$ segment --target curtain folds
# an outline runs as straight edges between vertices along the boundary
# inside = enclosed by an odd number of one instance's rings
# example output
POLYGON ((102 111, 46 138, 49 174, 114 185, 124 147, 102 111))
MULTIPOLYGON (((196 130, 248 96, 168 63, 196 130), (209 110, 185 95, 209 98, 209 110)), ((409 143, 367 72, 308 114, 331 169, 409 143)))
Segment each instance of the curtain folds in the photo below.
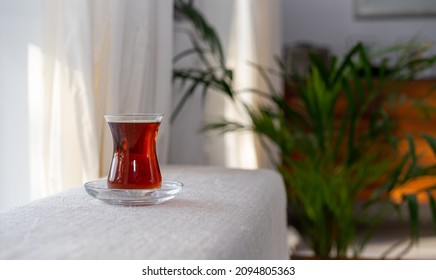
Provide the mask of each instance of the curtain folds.
MULTIPOLYGON (((112 141, 103 116, 107 113, 148 113, 157 112, 169 114, 171 107, 171 89, 172 19, 173 5, 172 0, 155 0, 151 1, 131 0, 126 1, 116 0, 74 0, 44 0, 42 32, 44 36, 42 46, 34 46, 29 53, 29 90, 31 177, 32 199, 54 193, 106 175, 112 151, 112 141)), ((168 157, 169 127, 164 121, 160 130, 158 152, 160 162, 165 163, 168 157)))
MULTIPOLYGON (((262 77, 250 63, 255 63, 267 68, 276 68, 274 58, 281 55, 280 0, 232 0, 230 1, 220 1, 220 4, 228 7, 224 8, 217 7, 210 1, 203 2, 206 15, 215 20, 211 22, 217 26, 226 48, 228 67, 234 70, 234 85, 235 90, 250 89, 255 89, 265 92, 271 93, 262 77), (224 22, 219 18, 228 18, 232 16, 230 23, 224 22), (224 37, 229 29, 229 38, 224 37)), ((271 157, 276 160, 278 155, 271 145, 267 153, 255 134, 247 132, 227 133, 218 137, 209 135, 205 148, 205 154, 210 164, 238 168, 247 168, 272 167, 271 157)), ((223 116, 228 119, 248 123, 249 119, 241 103, 254 107, 264 102, 265 100, 253 94, 238 94, 236 100, 240 103, 236 104, 219 94, 211 94, 206 106, 206 118, 210 121, 216 120, 218 116, 223 116)), ((277 77, 270 77, 277 91, 281 91, 281 80, 277 77)))

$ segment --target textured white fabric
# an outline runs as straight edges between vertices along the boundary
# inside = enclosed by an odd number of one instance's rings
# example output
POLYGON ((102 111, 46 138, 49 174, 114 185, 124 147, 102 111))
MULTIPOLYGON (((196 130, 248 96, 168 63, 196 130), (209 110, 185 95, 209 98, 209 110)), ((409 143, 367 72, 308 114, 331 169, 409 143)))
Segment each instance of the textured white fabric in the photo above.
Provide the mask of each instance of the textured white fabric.
POLYGON ((282 178, 273 170, 239 170, 214 167, 193 167, 169 166, 162 169, 164 180, 177 180, 185 183, 185 189, 181 194, 172 200, 156 206, 136 207, 128 207, 107 205, 87 195, 84 189, 80 187, 0 213, 0 259, 287 259, 286 198, 282 178))

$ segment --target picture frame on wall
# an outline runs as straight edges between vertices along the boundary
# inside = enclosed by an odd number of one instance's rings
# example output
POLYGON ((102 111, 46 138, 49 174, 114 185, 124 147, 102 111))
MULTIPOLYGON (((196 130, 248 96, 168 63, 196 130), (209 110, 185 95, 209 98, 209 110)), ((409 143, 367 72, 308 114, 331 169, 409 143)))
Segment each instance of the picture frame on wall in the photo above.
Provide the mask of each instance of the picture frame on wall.
POLYGON ((355 12, 358 17, 374 17, 397 16, 408 16, 412 17, 421 16, 436 16, 436 0, 355 0, 355 12))

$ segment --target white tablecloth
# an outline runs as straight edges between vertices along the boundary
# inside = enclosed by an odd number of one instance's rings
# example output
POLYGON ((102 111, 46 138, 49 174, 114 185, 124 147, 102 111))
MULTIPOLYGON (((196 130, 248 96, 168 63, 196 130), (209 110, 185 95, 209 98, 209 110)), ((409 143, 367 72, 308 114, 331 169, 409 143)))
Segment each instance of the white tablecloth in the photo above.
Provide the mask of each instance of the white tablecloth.
POLYGON ((184 191, 175 198, 160 205, 140 207, 128 207, 109 205, 92 198, 80 187, 0 213, 0 259, 284 259, 288 258, 286 239, 286 200, 284 186, 281 178, 276 172, 269 170, 238 170, 213 167, 195 167, 169 166, 161 168, 164 180, 176 180, 185 183, 184 191))

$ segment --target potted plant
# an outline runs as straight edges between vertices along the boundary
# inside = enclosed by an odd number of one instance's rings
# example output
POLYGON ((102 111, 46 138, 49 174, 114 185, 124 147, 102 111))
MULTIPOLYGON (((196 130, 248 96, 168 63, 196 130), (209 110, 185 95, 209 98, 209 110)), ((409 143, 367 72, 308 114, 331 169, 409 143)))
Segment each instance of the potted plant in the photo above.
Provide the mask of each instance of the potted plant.
MULTIPOLYGON (((261 140, 274 144, 281 153, 281 160, 275 164, 286 184, 288 200, 297 221, 304 232, 303 236, 317 258, 338 258, 359 257, 366 243, 386 216, 387 209, 398 210, 403 203, 409 210, 410 235, 412 243, 419 238, 419 211, 417 193, 405 194, 400 202, 390 201, 389 196, 402 185, 415 179, 436 174, 436 165, 422 166, 415 151, 415 136, 395 132, 396 120, 392 114, 402 103, 402 98, 396 90, 402 81, 411 79, 422 70, 436 63, 436 57, 416 58, 410 55, 410 46, 399 46, 388 49, 377 55, 378 65, 377 72, 373 67, 374 56, 370 56, 362 44, 356 44, 340 61, 335 58, 327 63, 315 56, 311 55, 312 69, 306 76, 290 75, 285 71, 286 67, 278 60, 279 72, 253 64, 269 86, 269 93, 253 89, 248 92, 264 97, 268 104, 256 108, 245 106, 252 123, 247 124, 225 119, 206 125, 204 129, 219 130, 226 133, 247 130, 255 132, 261 140), (270 82, 269 75, 280 75, 288 82, 294 94, 289 98, 275 89, 270 82), (399 153, 398 145, 405 142, 408 148, 405 152, 399 153), (362 202, 360 194, 369 190, 371 195, 362 202), (365 233, 357 236, 357 230, 363 226, 365 233), (356 212, 356 204, 361 206, 356 212)), ((176 56, 174 61, 192 55, 197 55, 203 64, 202 68, 174 68, 174 79, 185 85, 182 99, 176 107, 176 116, 189 97, 200 87, 204 96, 210 86, 232 98, 240 92, 232 89, 232 71, 224 66, 224 56, 216 32, 193 5, 177 0, 176 5, 194 27, 194 34, 190 35, 193 47, 176 56)), ((436 220, 436 204, 431 192, 434 186, 421 190, 428 199, 432 215, 436 220)), ((417 135, 423 138, 436 155, 436 140, 428 134, 417 135)), ((427 114, 435 109, 423 106, 418 102, 427 114)))
MULTIPOLYGON (((335 58, 327 64, 315 56, 311 56, 312 70, 304 77, 294 76, 289 82, 294 94, 291 98, 286 98, 271 86, 269 94, 253 90, 252 94, 259 94, 270 101, 268 105, 257 108, 245 107, 252 122, 248 125, 230 120, 223 120, 207 125, 206 129, 216 129, 227 132, 231 131, 250 130, 273 143, 281 151, 281 161, 276 164, 286 183, 288 199, 307 242, 317 258, 343 258, 352 257, 359 257, 370 236, 383 219, 387 208, 398 209, 402 203, 408 206, 412 242, 419 237, 417 193, 405 194, 401 202, 396 203, 389 199, 389 195, 403 184, 415 179, 436 174, 436 165, 422 166, 415 151, 415 138, 410 135, 399 135, 394 131, 396 120, 391 114, 403 102, 396 90, 401 81, 413 78, 419 71, 435 63, 435 57, 414 59, 401 54, 395 64, 389 63, 388 52, 383 57, 375 77, 371 59, 362 44, 357 44, 345 56, 341 63, 335 58), (357 212, 355 210, 360 193, 371 188, 371 195, 357 212), (408 151, 402 154, 398 154, 398 143, 407 141, 408 151), (366 233, 357 238, 357 228, 363 224, 366 233)), ((433 217, 436 218, 435 202, 431 192, 433 185, 425 189, 431 208, 433 217)), ((423 133, 422 137, 436 155, 436 139, 423 133)), ((254 64, 269 85, 268 70, 254 64)), ((397 52, 405 48, 393 48, 389 52, 397 52)), ((283 78, 290 77, 282 73, 283 78)), ((283 72, 285 67, 281 64, 283 72)))

